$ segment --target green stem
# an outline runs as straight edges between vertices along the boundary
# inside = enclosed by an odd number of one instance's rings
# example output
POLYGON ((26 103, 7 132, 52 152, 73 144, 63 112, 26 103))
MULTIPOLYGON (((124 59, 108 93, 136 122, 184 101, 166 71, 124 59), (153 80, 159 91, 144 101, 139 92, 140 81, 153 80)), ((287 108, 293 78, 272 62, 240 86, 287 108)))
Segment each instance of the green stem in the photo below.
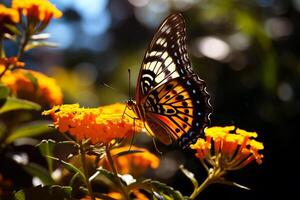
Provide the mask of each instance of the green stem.
POLYGON ((30 36, 30 34, 28 30, 26 30, 24 35, 22 37, 21 41, 19 45, 19 50, 17 56, 18 61, 23 54, 26 46, 29 40, 30 36))
POLYGON ((128 192, 127 192, 126 188, 124 188, 123 184, 118 176, 118 174, 116 168, 115 168, 113 160, 110 152, 110 148, 109 145, 107 145, 105 151, 106 151, 106 155, 108 160, 109 165, 115 176, 117 177, 119 185, 124 197, 125 197, 126 200, 129 200, 128 192))
POLYGON ((217 169, 213 169, 209 172, 208 176, 205 180, 199 187, 195 188, 193 192, 190 196, 189 198, 191 199, 195 199, 203 190, 211 184, 214 183, 218 182, 219 178, 225 174, 225 171, 222 170, 218 168, 217 169))
POLYGON ((81 161, 84 175, 86 184, 88 190, 89 196, 90 196, 92 200, 96 200, 95 199, 92 189, 89 179, 88 172, 87 173, 86 159, 86 155, 84 147, 82 143, 80 143, 80 149, 81 161))

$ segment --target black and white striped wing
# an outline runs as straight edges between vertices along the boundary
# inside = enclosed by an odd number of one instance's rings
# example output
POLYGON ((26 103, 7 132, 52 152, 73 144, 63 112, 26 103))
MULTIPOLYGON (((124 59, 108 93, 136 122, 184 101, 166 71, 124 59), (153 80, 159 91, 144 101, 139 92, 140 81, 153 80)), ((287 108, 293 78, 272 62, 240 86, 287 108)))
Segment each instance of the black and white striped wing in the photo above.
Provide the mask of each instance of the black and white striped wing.
POLYGON ((191 69, 191 65, 188 56, 186 48, 186 32, 185 23, 183 18, 181 14, 172 14, 161 24, 148 47, 148 49, 145 55, 140 71, 137 83, 137 94, 136 98, 137 104, 141 103, 142 99, 146 97, 150 92, 154 88, 158 87, 163 84, 170 80, 174 79, 180 76, 187 76, 187 74, 193 73, 191 69))

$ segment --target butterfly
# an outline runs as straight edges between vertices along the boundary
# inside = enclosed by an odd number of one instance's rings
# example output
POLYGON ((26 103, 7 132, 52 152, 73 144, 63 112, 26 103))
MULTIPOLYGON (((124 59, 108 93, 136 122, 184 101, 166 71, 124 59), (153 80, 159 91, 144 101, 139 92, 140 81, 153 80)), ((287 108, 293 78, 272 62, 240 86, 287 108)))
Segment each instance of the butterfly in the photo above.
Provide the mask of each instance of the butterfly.
POLYGON ((171 15, 165 19, 158 29, 149 45, 144 57, 140 70, 137 82, 136 91, 136 101, 130 100, 127 103, 127 107, 133 110, 137 117, 143 122, 146 129, 149 133, 157 138, 163 143, 168 145, 176 141, 182 148, 186 148, 192 143, 196 142, 197 138, 204 136, 204 129, 209 123, 209 116, 212 112, 212 108, 209 102, 210 97, 206 90, 206 83, 198 75, 193 72, 186 48, 186 35, 185 22, 183 17, 180 13, 171 15))

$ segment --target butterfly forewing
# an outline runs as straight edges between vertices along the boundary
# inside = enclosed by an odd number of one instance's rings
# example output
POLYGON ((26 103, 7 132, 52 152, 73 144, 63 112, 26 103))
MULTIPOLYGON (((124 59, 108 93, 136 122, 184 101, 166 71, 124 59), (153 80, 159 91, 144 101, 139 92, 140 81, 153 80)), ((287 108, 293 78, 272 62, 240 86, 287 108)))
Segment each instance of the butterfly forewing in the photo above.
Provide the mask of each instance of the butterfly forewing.
POLYGON ((136 97, 137 106, 143 114, 143 118, 151 133, 155 135, 161 141, 166 144, 170 144, 170 140, 177 140, 182 147, 186 148, 189 144, 194 142, 199 136, 203 136, 203 130, 207 125, 209 121, 209 116, 212 109, 209 103, 209 96, 206 90, 205 82, 198 77, 193 71, 189 60, 186 48, 186 35, 184 19, 181 14, 173 14, 166 19, 159 28, 152 40, 145 55, 141 68, 137 84, 136 97))
POLYGON ((145 55, 141 68, 137 84, 137 103, 139 104, 143 97, 145 97, 152 89, 161 85, 170 80, 186 74, 191 67, 186 49, 185 40, 186 35, 184 19, 180 14, 173 14, 167 18, 159 28, 152 40, 145 55))

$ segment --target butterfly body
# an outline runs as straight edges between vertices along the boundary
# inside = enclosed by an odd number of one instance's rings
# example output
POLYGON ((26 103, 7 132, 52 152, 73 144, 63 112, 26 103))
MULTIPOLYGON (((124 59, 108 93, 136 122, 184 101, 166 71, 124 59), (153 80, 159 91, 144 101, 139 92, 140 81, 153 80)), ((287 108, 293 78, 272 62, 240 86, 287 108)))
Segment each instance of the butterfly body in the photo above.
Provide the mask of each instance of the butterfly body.
POLYGON ((178 141, 179 145, 185 148, 190 144, 196 141, 197 138, 203 136, 203 130, 209 122, 209 116, 212 109, 209 103, 209 96, 206 90, 206 83, 196 75, 193 71, 187 54, 185 40, 186 34, 184 20, 181 14, 173 14, 168 17, 161 25, 152 40, 145 55, 140 71, 137 83, 136 92, 136 102, 130 100, 126 105, 135 112, 139 119, 143 121, 148 132, 156 137, 165 144, 171 144, 173 140, 178 141))

